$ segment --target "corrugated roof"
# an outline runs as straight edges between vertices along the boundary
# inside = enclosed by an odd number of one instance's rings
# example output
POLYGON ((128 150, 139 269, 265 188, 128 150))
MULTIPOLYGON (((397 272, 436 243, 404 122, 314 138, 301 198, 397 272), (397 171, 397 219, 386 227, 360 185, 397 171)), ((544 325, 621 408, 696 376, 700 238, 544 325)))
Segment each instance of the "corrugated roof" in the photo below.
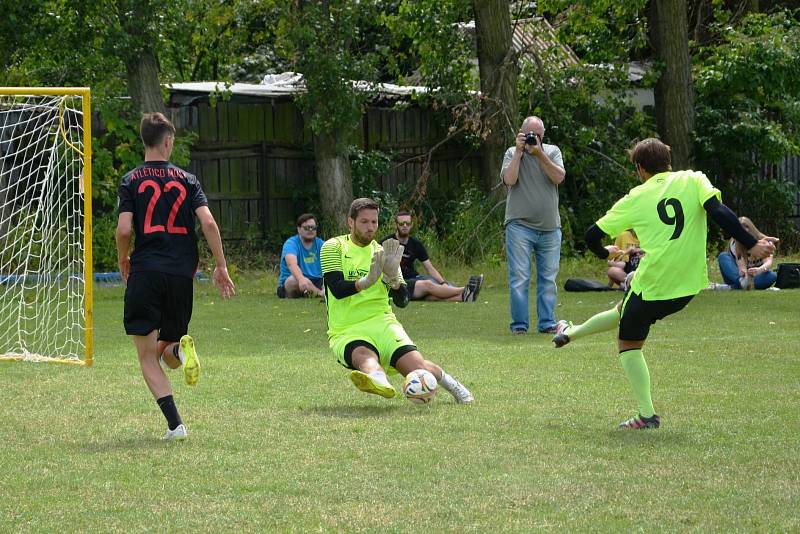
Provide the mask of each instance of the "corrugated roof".
MULTIPOLYGON (((265 97, 276 97, 291 96, 305 91, 305 84, 302 73, 286 72, 278 75, 266 75, 260 84, 251 84, 241 83, 227 84, 223 82, 188 82, 165 84, 171 92, 209 94, 213 93, 265 97)), ((404 98, 416 93, 428 93, 428 88, 421 86, 402 86, 388 83, 374 84, 364 81, 353 81, 354 86, 359 89, 370 92, 374 92, 378 98, 404 98)))

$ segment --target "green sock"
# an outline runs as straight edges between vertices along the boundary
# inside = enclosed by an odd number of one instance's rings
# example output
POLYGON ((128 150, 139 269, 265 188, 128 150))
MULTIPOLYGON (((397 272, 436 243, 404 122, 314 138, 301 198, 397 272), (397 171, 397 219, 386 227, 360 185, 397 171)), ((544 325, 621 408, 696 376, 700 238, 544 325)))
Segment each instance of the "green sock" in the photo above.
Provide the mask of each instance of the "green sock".
POLYGON ((599 313, 593 316, 581 325, 572 325, 566 329, 566 333, 572 341, 585 336, 613 329, 619 325, 620 317, 618 310, 615 307, 609 310, 599 313))
POLYGON ((641 349, 634 349, 625 351, 620 353, 619 359, 628 380, 631 385, 634 395, 639 407, 639 412, 641 416, 650 418, 655 414, 650 390, 650 377, 647 365, 641 349))

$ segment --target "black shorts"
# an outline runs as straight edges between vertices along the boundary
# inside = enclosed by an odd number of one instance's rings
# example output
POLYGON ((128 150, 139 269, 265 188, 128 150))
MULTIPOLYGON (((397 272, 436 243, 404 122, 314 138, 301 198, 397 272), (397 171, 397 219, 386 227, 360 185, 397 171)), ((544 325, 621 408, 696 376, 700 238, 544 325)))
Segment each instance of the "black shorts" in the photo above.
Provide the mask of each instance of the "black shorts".
POLYGON ((170 342, 177 341, 188 332, 188 325, 192 315, 193 299, 193 282, 192 278, 156 272, 132 272, 128 278, 124 301, 124 324, 127 335, 147 336, 154 330, 160 331, 157 339, 170 342))
POLYGON ((623 301, 619 329, 619 339, 629 341, 642 341, 646 339, 649 333, 650 326, 659 320, 677 312, 684 308, 692 299, 694 295, 665 300, 647 301, 643 300, 640 295, 629 291, 623 301))
MULTIPOLYGON (((277 297, 282 299, 286 297, 286 291, 284 285, 279 285, 276 290, 277 297)), ((323 279, 310 279, 314 285, 318 289, 323 290, 323 279)))
POLYGON ((411 300, 415 300, 414 297, 414 291, 415 285, 418 280, 418 278, 408 278, 410 279, 405 279, 405 280, 407 287, 409 298, 411 300))

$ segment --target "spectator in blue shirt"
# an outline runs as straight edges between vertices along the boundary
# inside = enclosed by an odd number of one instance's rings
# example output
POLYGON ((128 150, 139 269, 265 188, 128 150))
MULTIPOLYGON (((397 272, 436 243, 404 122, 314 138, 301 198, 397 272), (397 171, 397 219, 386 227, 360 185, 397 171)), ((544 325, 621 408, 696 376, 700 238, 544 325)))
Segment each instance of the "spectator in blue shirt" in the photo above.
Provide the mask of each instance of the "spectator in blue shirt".
POLYGON ((315 214, 305 213, 297 219, 297 235, 291 237, 284 243, 281 254, 280 275, 277 291, 278 298, 296 298, 312 296, 324 297, 320 252, 324 241, 317 236, 317 224, 315 214))

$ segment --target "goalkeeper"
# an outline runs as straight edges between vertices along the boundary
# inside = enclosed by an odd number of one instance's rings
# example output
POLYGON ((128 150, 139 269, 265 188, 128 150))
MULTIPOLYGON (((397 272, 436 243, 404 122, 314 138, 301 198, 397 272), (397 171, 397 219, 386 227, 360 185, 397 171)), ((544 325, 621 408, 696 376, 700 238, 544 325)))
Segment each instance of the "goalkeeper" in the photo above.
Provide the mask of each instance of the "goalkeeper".
POLYGON ((383 247, 374 240, 378 227, 379 206, 372 199, 360 198, 352 201, 347 218, 350 234, 332 238, 325 242, 321 251, 321 259, 327 309, 329 344, 339 363, 352 371, 350 375, 352 381, 359 390, 389 398, 395 397, 396 391, 388 380, 385 369, 392 368, 404 376, 417 369, 426 369, 434 375, 441 386, 453 395, 457 403, 471 403, 474 399, 468 389, 434 363, 424 359, 395 316, 389 302, 390 298, 399 307, 406 307, 410 298, 400 270, 403 247, 396 239, 387 240, 383 247))

